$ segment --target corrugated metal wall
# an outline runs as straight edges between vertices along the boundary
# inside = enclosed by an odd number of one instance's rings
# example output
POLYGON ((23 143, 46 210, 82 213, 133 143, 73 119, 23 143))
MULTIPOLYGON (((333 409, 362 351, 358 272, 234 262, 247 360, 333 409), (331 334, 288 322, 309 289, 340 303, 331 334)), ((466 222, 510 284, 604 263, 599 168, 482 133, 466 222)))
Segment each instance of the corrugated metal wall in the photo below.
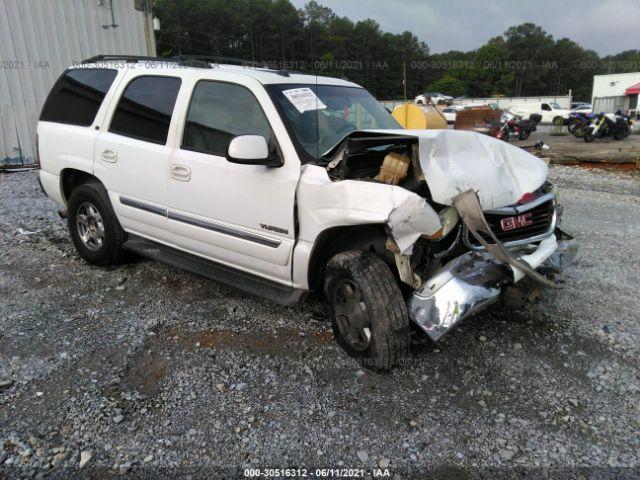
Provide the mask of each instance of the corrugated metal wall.
POLYGON ((134 8, 134 4, 148 4, 143 0, 0 0, 0 165, 27 163, 35 161, 35 138, 37 122, 41 108, 51 87, 65 68, 86 58, 101 54, 123 54, 155 56, 155 44, 148 15, 134 8))
POLYGON ((614 113, 619 110, 625 111, 629 110, 629 106, 630 96, 621 96, 597 97, 593 98, 593 112, 598 113, 604 112, 607 113, 614 113))

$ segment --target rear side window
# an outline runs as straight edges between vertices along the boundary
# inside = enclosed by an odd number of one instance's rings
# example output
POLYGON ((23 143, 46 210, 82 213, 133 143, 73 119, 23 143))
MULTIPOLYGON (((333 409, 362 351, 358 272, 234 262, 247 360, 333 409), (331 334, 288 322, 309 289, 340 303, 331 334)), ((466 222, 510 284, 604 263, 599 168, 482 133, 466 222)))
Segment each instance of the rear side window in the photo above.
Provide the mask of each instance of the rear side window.
POLYGON ((111 69, 74 69, 65 71, 56 83, 48 97, 41 113, 40 120, 82 126, 90 126, 93 122, 105 96, 117 75, 117 70, 111 69))
POLYGON ((200 81, 195 87, 190 104, 182 142, 182 148, 220 156, 225 156, 230 139, 240 135, 263 135, 269 142, 271 135, 271 129, 266 117, 259 103, 251 91, 244 87, 227 83, 211 81, 200 81))
POLYGON ((161 144, 166 143, 171 117, 181 83, 180 78, 155 76, 141 76, 132 80, 126 88, 118 104, 110 126, 110 132, 150 142, 161 144))

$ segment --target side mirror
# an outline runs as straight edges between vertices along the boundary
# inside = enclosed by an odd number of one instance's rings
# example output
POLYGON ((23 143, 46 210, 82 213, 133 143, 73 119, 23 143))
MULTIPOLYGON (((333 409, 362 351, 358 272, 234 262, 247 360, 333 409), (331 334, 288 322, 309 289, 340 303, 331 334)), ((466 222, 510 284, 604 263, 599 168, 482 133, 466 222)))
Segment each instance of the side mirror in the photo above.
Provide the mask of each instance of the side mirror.
POLYGON ((279 167, 283 165, 282 159, 274 152, 270 152, 268 142, 263 136, 257 135, 241 135, 233 138, 228 145, 226 158, 229 162, 248 165, 261 165, 273 167, 279 167))

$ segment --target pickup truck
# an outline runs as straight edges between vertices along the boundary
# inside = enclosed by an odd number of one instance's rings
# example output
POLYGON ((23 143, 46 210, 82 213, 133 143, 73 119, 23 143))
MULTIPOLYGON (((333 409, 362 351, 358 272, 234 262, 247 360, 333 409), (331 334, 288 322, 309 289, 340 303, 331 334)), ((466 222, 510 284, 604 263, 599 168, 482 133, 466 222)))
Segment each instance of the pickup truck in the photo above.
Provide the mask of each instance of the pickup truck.
POLYGON ((501 299, 528 298, 533 288, 558 286, 553 279, 570 263, 576 250, 575 240, 560 229, 561 211, 545 162, 516 147, 473 132, 444 130, 404 130, 364 88, 345 80, 264 69, 208 63, 99 56, 67 69, 55 84, 43 107, 37 130, 41 184, 45 193, 59 204, 78 254, 91 265, 119 264, 132 252, 291 306, 311 290, 325 295, 336 341, 369 369, 387 370, 402 362, 409 351, 412 335, 425 333, 436 341, 470 315, 501 299))

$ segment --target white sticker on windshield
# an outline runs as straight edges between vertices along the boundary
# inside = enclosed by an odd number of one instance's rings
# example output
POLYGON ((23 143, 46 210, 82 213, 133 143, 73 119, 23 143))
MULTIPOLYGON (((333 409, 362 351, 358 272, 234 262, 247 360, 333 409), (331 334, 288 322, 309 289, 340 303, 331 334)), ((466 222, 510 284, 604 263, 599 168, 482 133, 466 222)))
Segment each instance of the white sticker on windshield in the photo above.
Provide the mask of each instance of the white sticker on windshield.
POLYGON ((326 109, 326 105, 322 102, 310 88, 306 87, 304 88, 300 88, 285 90, 282 92, 300 113, 304 113, 305 111, 326 109))

